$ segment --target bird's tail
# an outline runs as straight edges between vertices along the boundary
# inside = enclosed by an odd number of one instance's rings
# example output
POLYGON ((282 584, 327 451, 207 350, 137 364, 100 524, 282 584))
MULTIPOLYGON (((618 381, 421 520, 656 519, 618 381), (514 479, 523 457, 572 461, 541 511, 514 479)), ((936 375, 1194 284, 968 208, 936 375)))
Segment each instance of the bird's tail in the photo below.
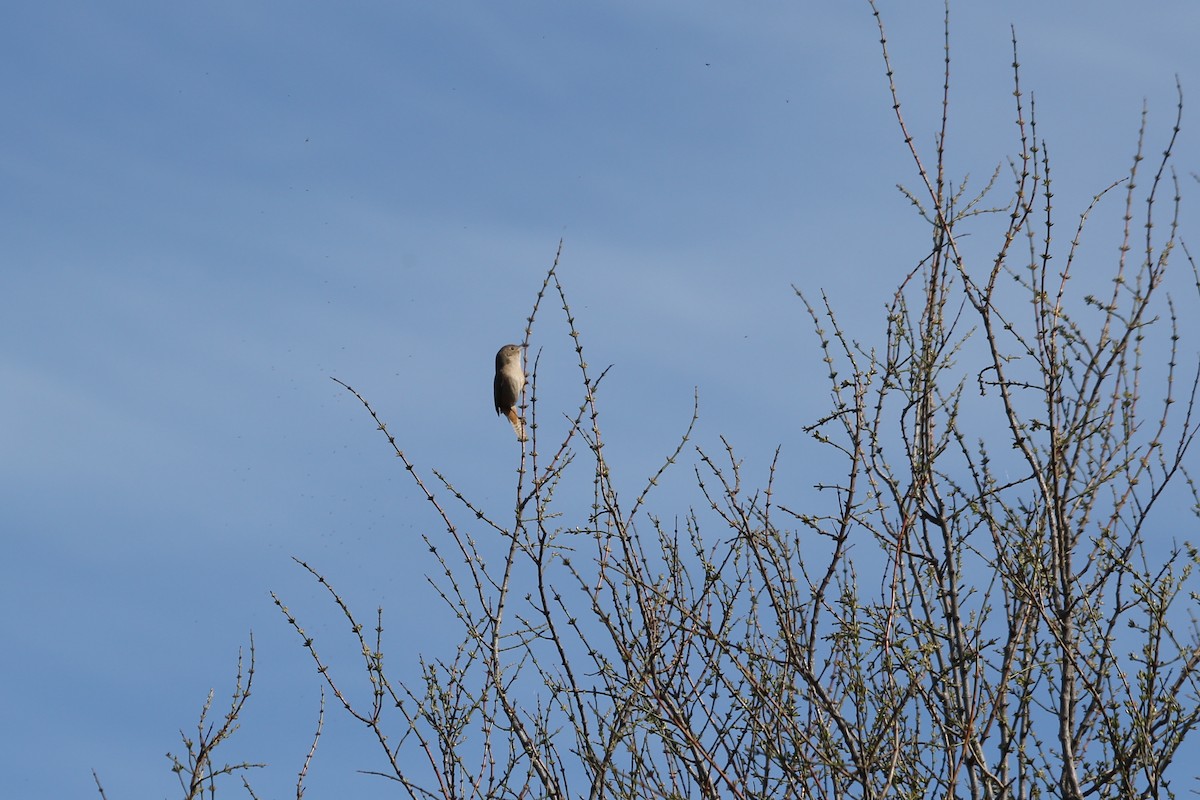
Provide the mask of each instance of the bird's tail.
POLYGON ((515 407, 510 407, 507 412, 507 416, 517 436, 518 440, 523 442, 527 440, 524 429, 524 425, 515 407))

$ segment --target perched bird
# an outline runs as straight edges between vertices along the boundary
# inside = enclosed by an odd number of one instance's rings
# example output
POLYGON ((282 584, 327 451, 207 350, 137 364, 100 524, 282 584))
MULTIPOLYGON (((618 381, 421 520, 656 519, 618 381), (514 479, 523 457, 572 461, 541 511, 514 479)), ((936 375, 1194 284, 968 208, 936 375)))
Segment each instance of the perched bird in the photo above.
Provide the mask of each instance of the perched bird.
POLYGON ((519 441, 526 441, 523 422, 517 412, 517 407, 525 381, 525 376, 523 371, 520 346, 513 344, 507 344, 498 351, 495 361, 494 400, 497 415, 506 415, 515 431, 519 441))

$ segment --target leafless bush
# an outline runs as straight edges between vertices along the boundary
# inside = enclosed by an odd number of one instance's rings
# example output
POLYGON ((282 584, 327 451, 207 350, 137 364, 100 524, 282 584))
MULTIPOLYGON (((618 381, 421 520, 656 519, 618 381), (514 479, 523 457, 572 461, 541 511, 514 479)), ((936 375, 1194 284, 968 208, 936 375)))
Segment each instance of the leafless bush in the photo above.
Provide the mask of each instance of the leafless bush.
POLYGON ((440 520, 439 536, 424 539, 437 567, 434 583, 462 630, 455 652, 420 658, 421 680, 398 682, 384 668, 382 610, 371 632, 315 567, 303 564, 352 626, 369 694, 362 702, 279 597, 276 601, 343 709, 374 732, 383 758, 378 771, 410 797, 819 798, 1125 798, 1173 796, 1171 767, 1200 718, 1200 644, 1194 619, 1196 550, 1165 523, 1158 505, 1198 505, 1185 457, 1197 431, 1195 345, 1183 345, 1174 303, 1163 288, 1172 257, 1194 265, 1178 235, 1179 189, 1170 165, 1179 119, 1155 162, 1145 163, 1146 119, 1128 174, 1098 193, 1065 245, 1054 238, 1050 161, 1014 64, 1018 154, 976 195, 952 188, 945 169, 950 67, 948 42, 941 125, 932 155, 923 154, 904 119, 882 21, 878 23, 899 131, 910 150, 918 182, 908 195, 931 236, 888 308, 881 345, 870 348, 842 326, 829 300, 804 297, 828 371, 831 409, 808 428, 832 477, 809 496, 777 498, 774 461, 762 486, 750 486, 731 444, 716 454, 696 449, 697 508, 664 518, 649 511, 656 482, 687 448, 696 414, 662 467, 633 497, 620 495, 605 453, 598 392, 606 373, 590 367, 554 260, 527 320, 526 353, 548 300, 562 304, 582 396, 562 439, 550 440, 539 423, 536 356, 527 389, 530 441, 522 444, 512 507, 487 509, 457 491, 446 473, 418 469, 366 399, 352 389, 440 520), (1124 198, 1122 243, 1109 266, 1111 294, 1079 293, 1073 281, 1089 214, 1109 198, 1124 198), (591 498, 588 508, 568 499, 582 482, 591 498), (962 247, 968 229, 991 248, 962 247), (505 543, 498 559, 481 541, 505 543))

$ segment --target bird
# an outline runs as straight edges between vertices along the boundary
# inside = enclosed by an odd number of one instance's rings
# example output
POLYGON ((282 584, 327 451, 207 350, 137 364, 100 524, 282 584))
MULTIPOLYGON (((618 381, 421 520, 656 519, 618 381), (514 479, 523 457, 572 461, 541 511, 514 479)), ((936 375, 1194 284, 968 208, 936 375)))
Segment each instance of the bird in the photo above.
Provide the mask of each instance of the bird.
POLYGON ((523 423, 516 409, 525 383, 525 375, 523 371, 520 346, 513 344, 506 344, 497 352, 495 360, 494 397, 495 410, 498 415, 505 415, 511 423, 519 441, 527 441, 523 423))

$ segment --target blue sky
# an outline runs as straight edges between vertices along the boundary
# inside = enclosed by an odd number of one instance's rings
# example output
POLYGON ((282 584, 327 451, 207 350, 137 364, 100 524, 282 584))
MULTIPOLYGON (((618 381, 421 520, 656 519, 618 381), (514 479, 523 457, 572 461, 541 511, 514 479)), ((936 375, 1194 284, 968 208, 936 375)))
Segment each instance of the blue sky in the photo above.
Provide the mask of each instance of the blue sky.
MULTIPOLYGON (((0 322, 0 428, 4 721, 0 731, 0 797, 88 797, 95 767, 111 798, 172 795, 167 760, 210 687, 227 694, 238 649, 256 631, 260 687, 229 757, 271 761, 264 792, 283 795, 306 747, 317 703, 317 678, 267 596, 273 589, 306 610, 314 628, 337 625, 290 555, 321 567, 365 613, 383 603, 398 641, 435 649, 445 626, 421 577, 433 567, 417 537, 437 524, 356 402, 328 379, 335 375, 365 393, 418 464, 442 469, 480 503, 507 503, 516 459, 510 429, 492 413, 489 385, 495 349, 521 337, 523 321, 562 238, 561 272, 592 362, 613 365, 603 395, 611 460, 628 470, 631 489, 675 443, 699 388, 702 415, 695 442, 712 449, 725 434, 761 476, 774 446, 783 444, 782 474, 799 492, 818 472, 800 428, 825 408, 810 328, 790 285, 827 289, 850 323, 877 334, 883 301, 924 250, 926 234, 894 184, 915 182, 891 113, 874 24, 865 2, 814 3, 46 3, 13 5, 0 28, 0 224, 4 261, 0 322)), ((1018 31, 1025 88, 1037 93, 1041 133, 1050 141, 1064 220, 1128 168, 1143 102, 1149 105, 1153 153, 1173 122, 1176 74, 1190 98, 1200 85, 1200 7, 1190 3, 962 3, 953 10, 952 169, 982 179, 1015 150, 1009 25, 1018 31)), ((908 121, 927 152, 936 128, 941 70, 941 3, 882 2, 908 121)), ((379 766, 363 735, 333 710, 310 786, 367 797, 390 788, 353 771, 379 766)), ((573 409, 574 373, 553 303, 534 338, 544 347, 545 408, 573 409)), ((1190 103, 1178 151, 1182 174, 1200 169, 1190 103)), ((686 465, 658 497, 663 509, 686 491, 686 465)), ((1184 200, 1184 232, 1198 222, 1193 203, 1184 200)))

